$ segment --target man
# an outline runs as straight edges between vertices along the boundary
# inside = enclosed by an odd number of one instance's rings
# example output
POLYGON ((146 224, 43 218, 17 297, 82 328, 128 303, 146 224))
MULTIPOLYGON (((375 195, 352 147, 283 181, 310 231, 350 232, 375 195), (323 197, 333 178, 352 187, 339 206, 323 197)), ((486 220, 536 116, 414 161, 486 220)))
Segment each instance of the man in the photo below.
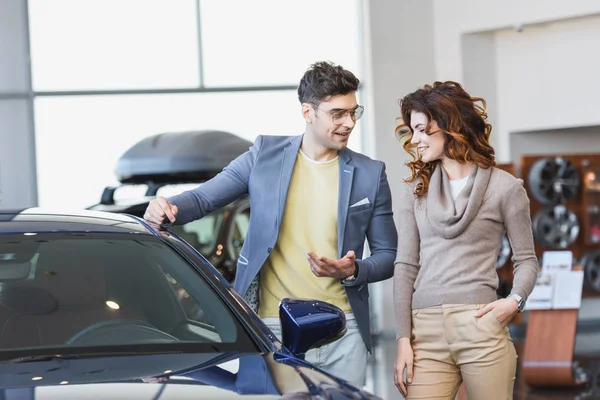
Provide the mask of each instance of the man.
POLYGON ((300 82, 298 93, 306 128, 303 135, 293 137, 275 136, 259 136, 250 150, 234 160, 219 175, 195 189, 173 197, 167 200, 159 196, 148 205, 144 218, 155 223, 161 223, 165 217, 182 224, 200 218, 246 194, 250 196, 251 208, 249 229, 237 265, 235 288, 257 310, 259 315, 278 337, 282 337, 278 316, 278 305, 282 298, 306 298, 324 301, 337 305, 346 313, 348 330, 344 337, 333 343, 307 352, 306 359, 321 368, 358 386, 364 385, 367 360, 367 350, 371 350, 368 284, 392 277, 397 244, 397 232, 393 220, 390 191, 383 163, 347 149, 348 140, 357 120, 363 115, 363 107, 357 104, 356 94, 360 81, 349 71, 328 62, 317 62, 308 69, 300 82), (368 241, 371 255, 362 260, 365 237, 368 241))

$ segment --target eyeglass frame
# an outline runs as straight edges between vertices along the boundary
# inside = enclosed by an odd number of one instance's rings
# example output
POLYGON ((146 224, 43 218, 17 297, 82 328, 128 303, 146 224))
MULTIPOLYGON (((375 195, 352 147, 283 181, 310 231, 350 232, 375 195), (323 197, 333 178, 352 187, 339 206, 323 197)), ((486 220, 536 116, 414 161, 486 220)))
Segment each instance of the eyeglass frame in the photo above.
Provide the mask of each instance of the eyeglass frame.
POLYGON ((317 105, 311 104, 314 108, 322 111, 331 116, 331 120, 334 125, 341 125, 346 122, 348 116, 352 114, 352 120, 355 122, 359 120, 364 114, 364 105, 358 105, 352 109, 343 109, 332 113, 332 110, 326 110, 322 109, 317 105), (342 121, 338 123, 334 122, 335 115, 341 113, 345 113, 342 121), (356 117, 358 110, 362 110, 360 116, 356 117))

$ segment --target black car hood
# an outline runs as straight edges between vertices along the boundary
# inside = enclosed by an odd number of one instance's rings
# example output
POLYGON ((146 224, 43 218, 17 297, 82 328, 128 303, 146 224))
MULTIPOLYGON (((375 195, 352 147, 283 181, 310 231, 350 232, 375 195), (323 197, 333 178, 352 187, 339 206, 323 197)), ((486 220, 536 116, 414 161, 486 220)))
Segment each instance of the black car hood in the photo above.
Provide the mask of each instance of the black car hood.
POLYGON ((50 359, 38 361, 0 363, 0 398, 17 398, 21 400, 116 399, 149 400, 184 399, 267 399, 271 398, 296 399, 324 398, 329 399, 376 399, 377 397, 346 384, 342 381, 322 372, 304 361, 284 353, 269 353, 264 355, 255 354, 245 355, 219 354, 180 354, 71 359, 50 359))

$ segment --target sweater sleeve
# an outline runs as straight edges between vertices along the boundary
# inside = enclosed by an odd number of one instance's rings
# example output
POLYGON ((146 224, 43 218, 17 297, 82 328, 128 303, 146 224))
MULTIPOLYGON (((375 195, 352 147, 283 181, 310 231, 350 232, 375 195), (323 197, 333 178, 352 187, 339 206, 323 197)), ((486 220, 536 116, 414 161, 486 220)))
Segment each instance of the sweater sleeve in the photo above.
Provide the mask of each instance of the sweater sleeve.
POLYGON ((399 199, 399 204, 397 217, 398 239, 398 245, 394 271, 394 304, 396 320, 396 327, 397 339, 411 336, 411 320, 412 298, 414 288, 414 284, 419 271, 419 261, 420 239, 419 233, 415 217, 415 197, 412 190, 412 185, 404 184, 399 199))
POLYGON ((510 294, 515 293, 526 299, 532 291, 536 282, 539 269, 539 264, 535 251, 530 214, 530 202, 522 181, 520 179, 518 182, 502 201, 502 210, 504 221, 504 225, 508 235, 513 254, 512 259, 514 266, 514 272, 513 287, 510 294))

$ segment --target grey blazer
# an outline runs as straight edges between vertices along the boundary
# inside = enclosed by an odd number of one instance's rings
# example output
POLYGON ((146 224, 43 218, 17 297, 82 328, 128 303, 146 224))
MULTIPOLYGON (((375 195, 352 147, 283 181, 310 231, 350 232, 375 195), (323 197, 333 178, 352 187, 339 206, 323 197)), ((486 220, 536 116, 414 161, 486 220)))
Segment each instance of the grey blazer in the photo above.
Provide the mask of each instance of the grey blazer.
MULTIPOLYGON (((178 207, 177 224, 183 224, 200 218, 246 194, 250 197, 250 220, 248 232, 238 260, 234 287, 243 297, 275 245, 278 236, 294 165, 302 140, 301 136, 259 136, 249 150, 233 161, 218 175, 195 189, 170 198, 170 202, 178 207)), ((339 154, 338 254, 340 258, 352 249, 356 253, 359 275, 353 282, 343 284, 363 339, 370 352, 371 346, 368 284, 392 277, 397 245, 397 233, 393 218, 391 194, 383 163, 345 148, 339 154), (367 239, 371 253, 369 257, 362 259, 365 239, 367 239)))

